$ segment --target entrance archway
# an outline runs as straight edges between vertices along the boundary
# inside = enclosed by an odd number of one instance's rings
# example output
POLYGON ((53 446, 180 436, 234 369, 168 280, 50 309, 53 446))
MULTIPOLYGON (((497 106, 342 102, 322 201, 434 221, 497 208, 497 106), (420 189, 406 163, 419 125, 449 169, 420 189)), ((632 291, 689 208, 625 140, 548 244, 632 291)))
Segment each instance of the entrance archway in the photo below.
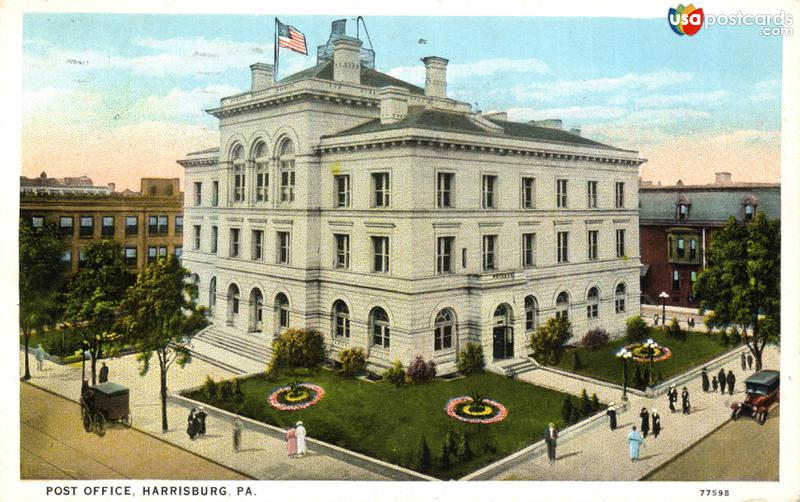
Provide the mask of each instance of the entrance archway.
POLYGON ((229 287, 227 293, 227 315, 226 322, 228 326, 234 325, 239 313, 240 291, 238 287, 234 282, 229 287))
POLYGON ((506 303, 499 305, 494 312, 492 329, 493 341, 493 360, 499 360, 514 358, 514 334, 512 308, 506 303))

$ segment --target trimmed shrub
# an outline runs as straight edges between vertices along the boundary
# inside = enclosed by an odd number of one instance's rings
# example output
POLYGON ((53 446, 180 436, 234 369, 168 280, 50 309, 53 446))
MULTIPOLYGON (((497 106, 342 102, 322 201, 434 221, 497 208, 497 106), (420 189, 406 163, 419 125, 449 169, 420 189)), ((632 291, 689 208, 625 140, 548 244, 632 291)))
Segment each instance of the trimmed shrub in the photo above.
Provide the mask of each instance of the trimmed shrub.
POLYGON ((436 375, 436 364, 431 360, 426 363, 422 357, 423 356, 418 356, 408 365, 407 374, 412 383, 426 383, 433 379, 436 375))
POLYGON ((224 401, 228 399, 232 396, 233 386, 232 381, 225 380, 218 383, 217 388, 217 400, 224 401))
POLYGON ((647 338, 648 330, 647 324, 641 316, 634 316, 626 319, 626 338, 630 341, 634 342, 644 340, 647 338))
POLYGON ((572 417, 573 411, 573 404, 571 399, 569 396, 565 396, 561 409, 561 417, 565 423, 570 423, 572 417))
POLYGON ((217 384, 210 375, 207 375, 204 384, 203 388, 203 392, 204 396, 208 399, 215 399, 217 396, 217 384))
POLYGON ((530 346, 533 351, 534 357, 540 362, 545 364, 554 365, 559 362, 565 350, 564 345, 571 336, 571 324, 567 319, 554 317, 547 320, 546 324, 539 326, 535 332, 531 335, 530 342, 530 346))
POLYGON ((685 339, 684 333, 680 326, 679 321, 674 317, 670 322, 668 328, 668 334, 676 339, 685 339))
POLYGON ((460 351, 457 363, 457 368, 462 374, 467 375, 483 371, 484 365, 484 361, 482 348, 479 344, 469 343, 460 351))
POLYGON ((579 371, 583 366, 582 362, 581 361, 578 352, 576 351, 577 352, 573 352, 573 371, 579 371))
POLYGON ((591 404, 592 410, 593 412, 597 412, 600 411, 600 404, 599 399, 596 393, 593 393, 591 400, 591 404))
POLYGON ((609 344, 610 340, 610 336, 606 330, 601 328, 595 328, 587 332, 582 339, 582 344, 589 349, 596 350, 609 344))
POLYGON ((353 376, 364 373, 366 369, 366 353, 362 347, 352 347, 344 350, 339 353, 339 361, 342 366, 342 371, 344 375, 353 376))
POLYGON ((417 470, 421 472, 426 472, 430 470, 431 464, 431 454, 430 449, 424 436, 422 436, 419 445, 415 465, 417 470))
POLYGON ((459 441, 457 436, 451 428, 447 433, 445 437, 445 441, 444 443, 449 452, 456 453, 458 446, 459 441))
POLYGON ((634 383, 634 387, 641 388, 645 386, 645 382, 641 369, 640 365, 636 365, 636 369, 633 381, 634 383))
POLYGON ((238 378, 234 378, 232 381, 231 390, 232 397, 237 401, 241 402, 244 398, 243 394, 241 390, 240 383, 238 378))
POLYGON ((459 460, 464 462, 468 461, 472 459, 473 455, 470 444, 467 435, 462 433, 461 440, 458 445, 456 452, 456 456, 459 460))
POLYGON ((449 471, 452 465, 451 458, 451 453, 446 443, 443 443, 442 446, 439 459, 439 468, 443 471, 449 471))
POLYGON ((325 349, 324 338, 319 332, 310 330, 288 329, 273 343, 273 364, 277 367, 301 367, 310 368, 320 365, 325 359, 325 349))
POLYGON ((399 360, 395 360, 392 366, 389 367, 383 374, 384 378, 391 383, 398 387, 406 383, 406 373, 404 368, 402 364, 399 360))
POLYGON ((585 417, 589 417, 592 413, 592 407, 590 399, 588 394, 585 388, 584 388, 581 394, 581 414, 585 417))
POLYGON ((570 423, 576 423, 580 421, 583 417, 578 407, 573 407, 572 410, 572 414, 570 419, 570 423))

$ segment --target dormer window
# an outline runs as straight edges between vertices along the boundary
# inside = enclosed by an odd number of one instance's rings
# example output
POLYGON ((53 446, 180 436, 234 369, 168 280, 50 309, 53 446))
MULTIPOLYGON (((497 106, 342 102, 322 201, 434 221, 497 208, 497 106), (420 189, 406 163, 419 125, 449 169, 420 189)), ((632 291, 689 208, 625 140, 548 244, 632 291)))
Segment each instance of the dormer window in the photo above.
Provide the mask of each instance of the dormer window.
POLYGON ((686 221, 688 218, 688 205, 684 204, 678 204, 677 214, 678 216, 678 220, 681 221, 686 221))
POLYGON ((755 217, 758 201, 756 197, 752 195, 747 195, 742 201, 743 213, 743 217, 744 221, 753 221, 755 217))

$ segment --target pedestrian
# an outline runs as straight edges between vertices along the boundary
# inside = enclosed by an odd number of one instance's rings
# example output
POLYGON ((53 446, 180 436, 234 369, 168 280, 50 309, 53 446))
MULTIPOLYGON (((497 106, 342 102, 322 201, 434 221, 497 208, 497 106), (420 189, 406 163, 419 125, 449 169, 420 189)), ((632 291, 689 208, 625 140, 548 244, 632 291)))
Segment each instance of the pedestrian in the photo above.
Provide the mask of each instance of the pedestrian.
POLYGON ((104 361, 99 371, 99 383, 103 383, 108 382, 109 369, 106 364, 104 361))
POLYGON ((43 367, 43 363, 45 358, 46 353, 41 344, 38 344, 34 351, 34 355, 37 362, 37 370, 42 371, 43 367))
POLYGON ((750 354, 748 354, 747 357, 747 361, 748 369, 751 370, 752 370, 753 360, 753 356, 750 354))
POLYGON ((556 449, 557 443, 558 433, 555 427, 554 423, 550 422, 548 427, 545 431, 545 441, 547 446, 549 463, 552 465, 555 463, 556 457, 556 449))
POLYGON ((614 402, 610 402, 606 413, 609 419, 610 430, 615 430, 617 426, 617 413, 614 407, 614 402))
POLYGON ((658 325, 659 320, 659 316, 658 314, 654 314, 653 319, 653 325, 656 326, 658 325))
POLYGON ((690 412, 690 408, 689 393, 687 388, 683 386, 682 395, 682 410, 683 414, 689 414, 690 412))
POLYGON ((649 432, 650 428, 649 412, 644 406, 639 415, 641 419, 641 432, 644 438, 646 438, 649 432))
POLYGON ((192 408, 188 417, 187 422, 187 434, 190 438, 190 439, 194 440, 197 434, 197 422, 196 415, 197 411, 196 408, 192 408))
POLYGON ((654 438, 657 438, 661 430, 661 425, 660 416, 657 410, 653 408, 651 415, 652 427, 652 431, 654 438))
POLYGON ((206 432, 206 420, 207 414, 205 411, 203 406, 200 406, 197 412, 196 417, 198 424, 198 429, 197 431, 198 435, 205 436, 206 432))
POLYGON ((727 377, 727 384, 729 391, 729 395, 733 395, 736 378, 732 371, 733 370, 729 370, 727 377))
POLYGON ((725 395, 726 385, 726 374, 723 368, 720 368, 720 369, 717 375, 721 391, 721 394, 725 395))
POLYGON ((233 448, 236 453, 240 451, 242 431, 244 426, 238 416, 233 420, 233 448))
POLYGON ((688 322, 690 329, 694 329, 695 325, 695 319, 692 317, 690 317, 688 322))
POLYGON ((715 394, 718 389, 719 383, 716 375, 714 375, 712 379, 712 389, 715 394))
POLYGON ((287 448, 287 453, 290 458, 294 458, 297 454, 297 441, 296 430, 294 427, 290 427, 286 432, 287 448))
POLYGON ((742 371, 745 371, 747 368, 746 356, 744 352, 742 352, 741 355, 741 363, 742 371))
POLYGON ((636 426, 633 426, 631 431, 628 436, 629 450, 630 457, 632 462, 633 462, 639 459, 640 448, 643 443, 644 439, 641 434, 637 431, 636 426))
POLYGON ((709 380, 707 370, 707 368, 703 367, 701 372, 702 384, 702 388, 704 392, 708 392, 709 388, 709 380))
POLYGON ((303 425, 303 421, 298 421, 296 425, 296 432, 297 452, 298 456, 303 457, 306 453, 306 430, 303 425))
POLYGON ((676 413, 677 391, 675 385, 676 384, 672 384, 668 392, 669 406, 671 413, 676 413))

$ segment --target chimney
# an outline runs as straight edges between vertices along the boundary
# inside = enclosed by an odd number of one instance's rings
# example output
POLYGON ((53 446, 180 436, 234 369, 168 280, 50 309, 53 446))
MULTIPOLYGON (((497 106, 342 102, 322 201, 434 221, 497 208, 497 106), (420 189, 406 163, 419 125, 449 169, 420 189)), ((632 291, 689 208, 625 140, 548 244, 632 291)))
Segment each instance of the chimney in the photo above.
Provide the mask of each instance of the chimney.
POLYGON ((581 128, 578 126, 570 129, 569 133, 577 136, 581 136, 581 128))
POLYGON ((719 185, 731 183, 732 179, 732 176, 730 172, 716 172, 715 175, 715 184, 719 185))
POLYGON ((356 38, 343 36, 333 41, 334 49, 333 62, 334 66, 333 71, 333 81, 342 82, 360 84, 361 71, 360 57, 362 41, 356 38))
POLYGON ((408 110, 409 92, 407 89, 396 86, 386 86, 378 89, 378 94, 380 101, 380 118, 381 124, 390 124, 398 122, 406 117, 408 110))
POLYGON ((449 60, 440 57, 430 56, 422 59, 426 70, 425 91, 425 95, 431 97, 446 98, 446 68, 449 60))
POLYGON ((271 86, 274 82, 274 64, 256 63, 250 66, 252 79, 251 92, 263 90, 271 86))
POLYGON ((506 112, 493 112, 484 114, 484 118, 502 121, 508 121, 508 113, 506 112))

